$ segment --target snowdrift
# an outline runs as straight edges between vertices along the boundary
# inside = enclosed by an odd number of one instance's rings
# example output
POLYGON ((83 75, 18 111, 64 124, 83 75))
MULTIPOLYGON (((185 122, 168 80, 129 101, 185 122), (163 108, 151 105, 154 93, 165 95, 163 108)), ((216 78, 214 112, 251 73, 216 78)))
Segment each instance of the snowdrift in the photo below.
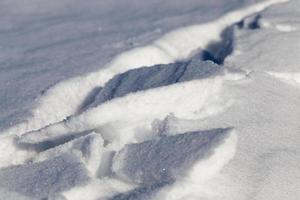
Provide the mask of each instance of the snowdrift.
POLYGON ((270 0, 261 2, 240 10, 230 12, 218 19, 207 23, 183 27, 167 33, 160 38, 141 46, 122 51, 98 71, 63 81, 44 91, 38 99, 29 119, 2 132, 0 138, 0 186, 1 198, 12 199, 58 199, 87 200, 110 199, 115 200, 142 199, 169 200, 228 199, 232 200, 251 199, 293 199, 290 195, 299 185, 297 169, 299 157, 298 145, 300 141, 298 120, 300 112, 299 74, 296 53, 300 44, 292 40, 299 36, 297 24, 298 14, 292 10, 300 6, 296 0, 283 6, 285 12, 281 13, 281 6, 273 6, 263 12, 268 7, 286 0, 270 0), (288 54, 289 44, 295 48, 295 52, 288 54), (294 21, 287 22, 292 14, 294 21), (274 48, 279 41, 279 48, 274 48))

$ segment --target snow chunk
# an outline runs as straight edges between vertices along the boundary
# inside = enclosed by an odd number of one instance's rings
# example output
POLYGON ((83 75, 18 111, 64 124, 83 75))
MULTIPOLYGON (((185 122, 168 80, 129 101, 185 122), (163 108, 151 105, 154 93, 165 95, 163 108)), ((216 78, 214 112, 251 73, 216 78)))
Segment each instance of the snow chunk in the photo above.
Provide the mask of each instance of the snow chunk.
POLYGON ((150 67, 145 67, 134 69, 118 75, 111 79, 103 88, 96 97, 95 101, 92 105, 92 107, 104 102, 112 99, 118 97, 124 96, 129 93, 135 92, 152 88, 155 88, 181 82, 204 78, 211 76, 221 70, 221 67, 209 61, 204 62, 200 60, 200 54, 189 61, 185 62, 179 62, 170 64, 162 65, 158 65, 150 67))
POLYGON ((110 126, 107 134, 109 138, 104 137, 104 139, 111 139, 112 134, 115 135, 112 139, 121 137, 121 140, 131 140, 137 128, 144 127, 151 127, 151 124, 154 119, 162 119, 169 114, 172 113, 181 118, 196 119, 209 115, 204 108, 210 105, 223 105, 226 100, 219 97, 223 82, 233 77, 225 75, 206 79, 196 80, 175 84, 168 86, 153 89, 130 94, 124 97, 114 99, 106 103, 90 109, 79 115, 68 118, 68 119, 36 131, 29 132, 21 136, 20 141, 26 143, 37 143, 55 140, 55 139, 77 134, 84 131, 98 129, 102 134, 104 126, 110 126))
POLYGON ((75 186, 80 185, 85 183, 89 180, 86 169, 82 163, 78 159, 71 155, 65 154, 65 155, 58 157, 39 163, 30 164, 18 166, 7 168, 0 170, 0 188, 4 188, 10 191, 24 195, 34 199, 42 199, 51 196, 55 195, 60 192, 67 190, 75 186))
POLYGON ((33 158, 35 162, 39 162, 55 157, 59 156, 66 153, 75 155, 76 156, 83 161, 87 168, 93 176, 96 176, 99 167, 101 162, 104 142, 102 138, 99 134, 92 133, 87 135, 73 140, 67 143, 60 145, 56 147, 40 153, 37 157, 33 158))
POLYGON ((191 132, 172 136, 163 136, 158 139, 152 140, 137 144, 131 144, 127 145, 115 156, 113 164, 113 171, 120 177, 126 180, 132 181, 149 185, 156 183, 172 183, 175 179, 184 177, 184 175, 188 174, 200 167, 202 171, 202 175, 198 176, 198 181, 204 180, 208 176, 215 173, 209 170, 214 168, 214 165, 218 165, 219 160, 206 166, 206 164, 215 153, 215 149, 219 146, 223 144, 226 139, 231 135, 232 129, 228 128, 220 128, 204 131, 191 132))

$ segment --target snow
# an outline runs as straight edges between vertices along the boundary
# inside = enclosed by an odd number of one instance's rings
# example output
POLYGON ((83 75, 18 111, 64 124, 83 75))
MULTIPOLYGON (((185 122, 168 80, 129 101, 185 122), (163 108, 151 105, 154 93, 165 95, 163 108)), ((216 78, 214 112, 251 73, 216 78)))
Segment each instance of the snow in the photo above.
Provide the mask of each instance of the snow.
MULTIPOLYGON (((130 144, 125 146, 114 158, 113 165, 112 167, 117 176, 121 177, 126 180, 148 185, 164 183, 171 183, 176 179, 183 177, 187 171, 192 171, 193 168, 200 171, 196 180, 200 182, 208 176, 214 173, 214 163, 206 164, 214 152, 216 147, 222 144, 226 137, 228 137, 229 129, 215 129, 215 130, 195 132, 180 134, 173 136, 163 136, 158 139, 152 140, 137 144, 130 144)), ((215 159, 219 162, 221 160, 215 159)), ((224 156, 226 159, 228 156, 224 156)))
MULTIPOLYGON (((21 142, 28 143, 36 143, 54 140, 60 137, 64 137, 73 134, 75 135, 81 132, 93 129, 98 129, 105 134, 105 132, 100 129, 104 126, 110 125, 113 130, 114 124, 109 123, 117 120, 115 133, 110 131, 109 135, 115 134, 114 139, 117 139, 119 134, 126 135, 126 141, 130 138, 131 134, 134 138, 135 130, 139 127, 149 127, 151 123, 154 119, 163 119, 168 113, 173 113, 177 116, 189 119, 200 118, 209 115, 204 108, 210 105, 218 107, 214 105, 226 105, 226 99, 221 99, 218 94, 221 89, 223 82, 232 77, 225 74, 220 76, 184 82, 172 85, 130 94, 122 98, 117 98, 110 101, 97 107, 89 109, 81 114, 68 118, 68 119, 36 131, 29 132, 21 136, 21 142), (195 93, 196 90, 200 92, 195 93)), ((110 140, 111 139, 104 136, 104 139, 110 140)), ((215 109, 217 113, 219 109, 215 109)), ((120 142, 122 143, 122 137, 120 142)))
POLYGON ((118 179, 110 178, 104 177, 106 178, 98 179, 94 180, 83 186, 79 186, 75 187, 68 191, 61 192, 61 196, 67 199, 77 200, 81 200, 83 199, 87 200, 102 199, 108 199, 112 198, 117 195, 124 192, 125 193, 129 191, 135 189, 136 185, 125 182, 122 181, 118 179))
POLYGON ((287 0, 268 0, 250 6, 240 10, 231 12, 212 22, 196 25, 189 26, 171 31, 160 38, 145 46, 134 48, 119 54, 98 71, 82 76, 71 79, 57 84, 46 92, 38 101, 35 107, 31 112, 33 117, 26 122, 24 122, 6 132, 11 133, 21 133, 41 128, 46 125, 60 121, 68 116, 73 114, 81 104, 92 89, 103 85, 107 81, 115 75, 131 69, 143 66, 149 66, 157 64, 165 64, 175 62, 176 60, 185 59, 200 48, 205 49, 211 42, 221 40, 220 35, 223 30, 234 23, 239 21, 245 17, 254 13, 258 12, 275 3, 284 2, 287 0), (53 114, 53 109, 49 109, 49 105, 53 105, 57 108, 53 114), (64 95, 67 91, 69 96, 64 95))
POLYGON ((272 76, 273 76, 281 80, 288 82, 288 83, 296 85, 300 83, 300 73, 298 72, 290 73, 292 72, 266 72, 269 74, 272 76))
MULTIPOLYGON (((47 102, 56 102, 55 106, 59 106, 61 102, 77 99, 77 93, 86 92, 79 88, 72 99, 71 93, 66 97, 63 90, 61 95, 54 94, 53 98, 46 101, 38 100, 48 89, 62 80, 76 76, 84 76, 101 68, 115 56, 124 51, 136 47, 145 45, 158 38, 164 33, 182 26, 213 20, 233 9, 250 3, 237 0, 230 0, 222 3, 217 0, 207 2, 205 1, 189 0, 185 2, 178 0, 167 1, 155 0, 144 2, 134 0, 120 1, 116 0, 104 1, 92 0, 87 3, 83 0, 62 0, 55 0, 47 2, 42 2, 35 0, 29 0, 25 2, 17 0, 1 0, 0 5, 0 33, 0 50, 1 76, 0 114, 1 120, 0 127, 1 131, 22 122, 21 131, 15 128, 13 132, 23 132, 26 128, 25 119, 29 120, 32 115, 37 117, 29 124, 33 126, 40 127, 50 121, 50 117, 63 119, 66 115, 59 115, 58 108, 54 113, 47 102), (43 110, 37 109, 37 101, 44 105, 43 110), (97 30, 100 25, 103 29, 101 33, 97 30), (125 7, 129 9, 121 9, 125 7)), ((71 110, 66 109, 73 104, 66 103, 61 108, 72 114, 71 110)))
POLYGON ((59 157, 53 158, 43 162, 34 164, 30 164, 19 166, 15 166, 10 168, 2 169, 0 173, 0 187, 34 199, 41 199, 46 198, 62 191, 67 190, 73 187, 87 182, 89 178, 86 171, 84 166, 80 162, 70 155, 66 154, 59 157))
POLYGON ((145 200, 196 200, 200 199, 223 200, 298 199, 300 184, 299 164, 300 159, 299 136, 300 97, 299 44, 299 0, 241 1, 237 0, 223 1, 216 0, 208 1, 163 1, 159 0, 145 1, 125 0, 95 1, 67 0, 42 3, 36 0, 29 0, 25 3, 15 0, 2 0, 0 6, 0 199, 19 199, 126 200, 130 199, 145 200))
POLYGON ((43 151, 35 157, 34 158, 34 162, 39 162, 47 160, 65 153, 72 154, 80 159, 82 159, 85 164, 86 167, 93 176, 97 176, 99 165, 100 167, 103 150, 103 148, 104 142, 102 138, 99 134, 92 133, 85 136, 80 137, 71 141, 47 150, 43 151))
MULTIPOLYGON (((249 75, 251 80, 236 87, 227 88, 230 93, 240 100, 240 103, 234 105, 223 114, 212 120, 203 123, 201 127, 206 128, 228 124, 232 125, 239 133, 239 142, 235 157, 230 164, 224 167, 224 178, 229 176, 231 180, 224 182, 233 189, 219 185, 221 199, 296 199, 299 195, 299 174, 294 166, 299 166, 299 130, 298 119, 300 115, 299 104, 299 88, 297 84, 298 65, 299 61, 296 55, 299 50, 299 43, 297 37, 298 31, 286 32, 279 31, 271 26, 253 30, 236 29, 236 40, 234 49, 239 50, 238 54, 234 53, 224 62, 228 65, 238 66, 246 70, 252 71, 249 75)), ((297 9, 300 1, 291 1, 288 3, 271 7, 260 14, 262 20, 268 21, 272 24, 289 24, 293 27, 299 27, 297 9)))
POLYGON ((201 62, 202 55, 198 55, 189 61, 185 62, 180 62, 173 64, 158 65, 151 67, 146 67, 130 70, 124 73, 118 75, 113 78, 106 83, 98 94, 96 94, 94 100, 89 107, 94 107, 106 101, 113 99, 113 98, 125 96, 127 94, 139 91, 146 90, 159 87, 192 80, 208 77, 222 70, 219 66, 211 62, 201 62))

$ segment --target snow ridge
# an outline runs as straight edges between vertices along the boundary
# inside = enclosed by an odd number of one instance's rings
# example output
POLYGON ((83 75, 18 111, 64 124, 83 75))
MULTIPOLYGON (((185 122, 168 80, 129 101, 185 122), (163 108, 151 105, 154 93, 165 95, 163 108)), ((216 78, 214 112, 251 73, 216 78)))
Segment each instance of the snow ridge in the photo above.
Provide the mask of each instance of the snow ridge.
POLYGON ((212 42, 220 41, 221 34, 224 29, 250 15, 261 11, 274 4, 286 2, 289 0, 270 0, 261 2, 240 10, 233 11, 214 21, 204 24, 194 25, 182 28, 172 31, 159 39, 148 45, 143 47, 139 47, 122 53, 116 57, 102 69, 96 72, 84 76, 76 77, 60 83, 47 90, 38 100, 36 108, 32 112, 32 118, 23 123, 9 129, 4 133, 21 135, 26 132, 38 129, 50 124, 60 121, 73 114, 77 111, 83 101, 94 88, 102 86, 115 75, 129 70, 143 66, 147 67, 158 64, 166 64, 175 62, 181 60, 187 59, 196 52, 206 48, 212 42), (49 109, 53 107, 57 109, 49 109))

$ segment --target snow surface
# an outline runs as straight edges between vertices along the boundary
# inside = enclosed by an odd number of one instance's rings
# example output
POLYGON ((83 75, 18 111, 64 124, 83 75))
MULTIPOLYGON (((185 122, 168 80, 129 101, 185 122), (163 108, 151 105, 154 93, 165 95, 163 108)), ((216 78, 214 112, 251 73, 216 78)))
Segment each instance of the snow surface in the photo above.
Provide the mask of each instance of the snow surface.
MULTIPOLYGON (((237 0, 212 0, 208 1, 188 0, 184 2, 180 0, 154 0, 148 1, 126 0, 111 0, 107 1, 91 0, 88 3, 84 0, 53 0, 49 1, 29 0, 24 1, 16 0, 0 0, 0 60, 1 66, 0 81, 0 100, 1 104, 0 111, 0 131, 19 123, 23 124, 21 130, 15 128, 13 132, 23 132, 30 118, 30 127, 40 128, 52 122, 58 121, 73 113, 72 111, 78 108, 74 101, 78 100, 78 105, 94 87, 94 85, 84 90, 80 89, 90 85, 81 81, 76 87, 76 81, 68 84, 63 84, 66 90, 62 90, 62 86, 58 86, 56 91, 52 86, 57 84, 61 81, 75 76, 86 76, 91 72, 101 69, 116 56, 125 51, 146 45, 159 38, 165 33, 183 26, 211 21, 216 19, 230 11, 250 4, 256 1, 252 0, 245 1, 237 0), (51 102, 58 108, 54 111, 48 107, 51 102)), ((75 80, 82 80, 79 77, 75 80)))
MULTIPOLYGON (((187 168, 200 168, 198 167, 193 167, 198 160, 202 161, 208 159, 211 155, 209 154, 214 154, 214 147, 223 142, 224 138, 229 131, 226 129, 214 129, 216 130, 195 132, 180 134, 173 136, 162 136, 161 138, 152 140, 137 144, 130 144, 125 146, 120 152, 115 155, 112 168, 116 175, 128 180, 146 184, 172 183, 175 179, 179 178, 185 174, 187 168)), ((205 176, 207 176, 212 169, 203 169, 205 176)), ((202 181, 199 175, 197 181, 202 181)))
POLYGON ((86 170, 83 164, 71 156, 67 154, 57 157, 53 158, 43 162, 33 164, 29 164, 20 166, 15 166, 10 168, 2 169, 0 173, 0 181, 1 179, 0 188, 6 188, 11 191, 16 192, 35 199, 43 199, 55 195, 60 192, 78 185, 83 184, 89 180, 86 170))
POLYGON ((280 2, 284 2, 287 0, 269 0, 258 3, 247 8, 229 13, 218 19, 211 22, 189 26, 182 28, 176 29, 167 33, 160 38, 147 45, 131 49, 121 53, 114 58, 101 69, 95 72, 59 83, 47 90, 43 96, 39 99, 35 108, 31 112, 32 116, 29 120, 14 127, 7 132, 17 132, 21 133, 37 129, 55 122, 62 120, 68 116, 73 114, 92 90, 96 87, 102 86, 107 81, 115 75, 137 67, 153 65, 157 64, 174 62, 179 59, 183 59, 188 57, 200 48, 204 48, 212 42, 220 40, 220 35, 223 30, 234 23, 239 21, 248 15, 262 10, 270 5, 280 2), (57 109, 49 109, 49 105, 55 105, 57 109), (68 90, 68 96, 64 95, 68 90))
POLYGON ((179 200, 220 199, 224 200, 297 199, 300 195, 300 152, 299 119, 300 115, 299 40, 299 0, 241 1, 237 0, 187 1, 144 1, 126 0, 94 1, 68 0, 43 2, 32 0, 25 2, 14 0, 1 0, 0 5, 0 132, 0 199, 15 199, 122 200, 134 199, 139 200, 179 200))

